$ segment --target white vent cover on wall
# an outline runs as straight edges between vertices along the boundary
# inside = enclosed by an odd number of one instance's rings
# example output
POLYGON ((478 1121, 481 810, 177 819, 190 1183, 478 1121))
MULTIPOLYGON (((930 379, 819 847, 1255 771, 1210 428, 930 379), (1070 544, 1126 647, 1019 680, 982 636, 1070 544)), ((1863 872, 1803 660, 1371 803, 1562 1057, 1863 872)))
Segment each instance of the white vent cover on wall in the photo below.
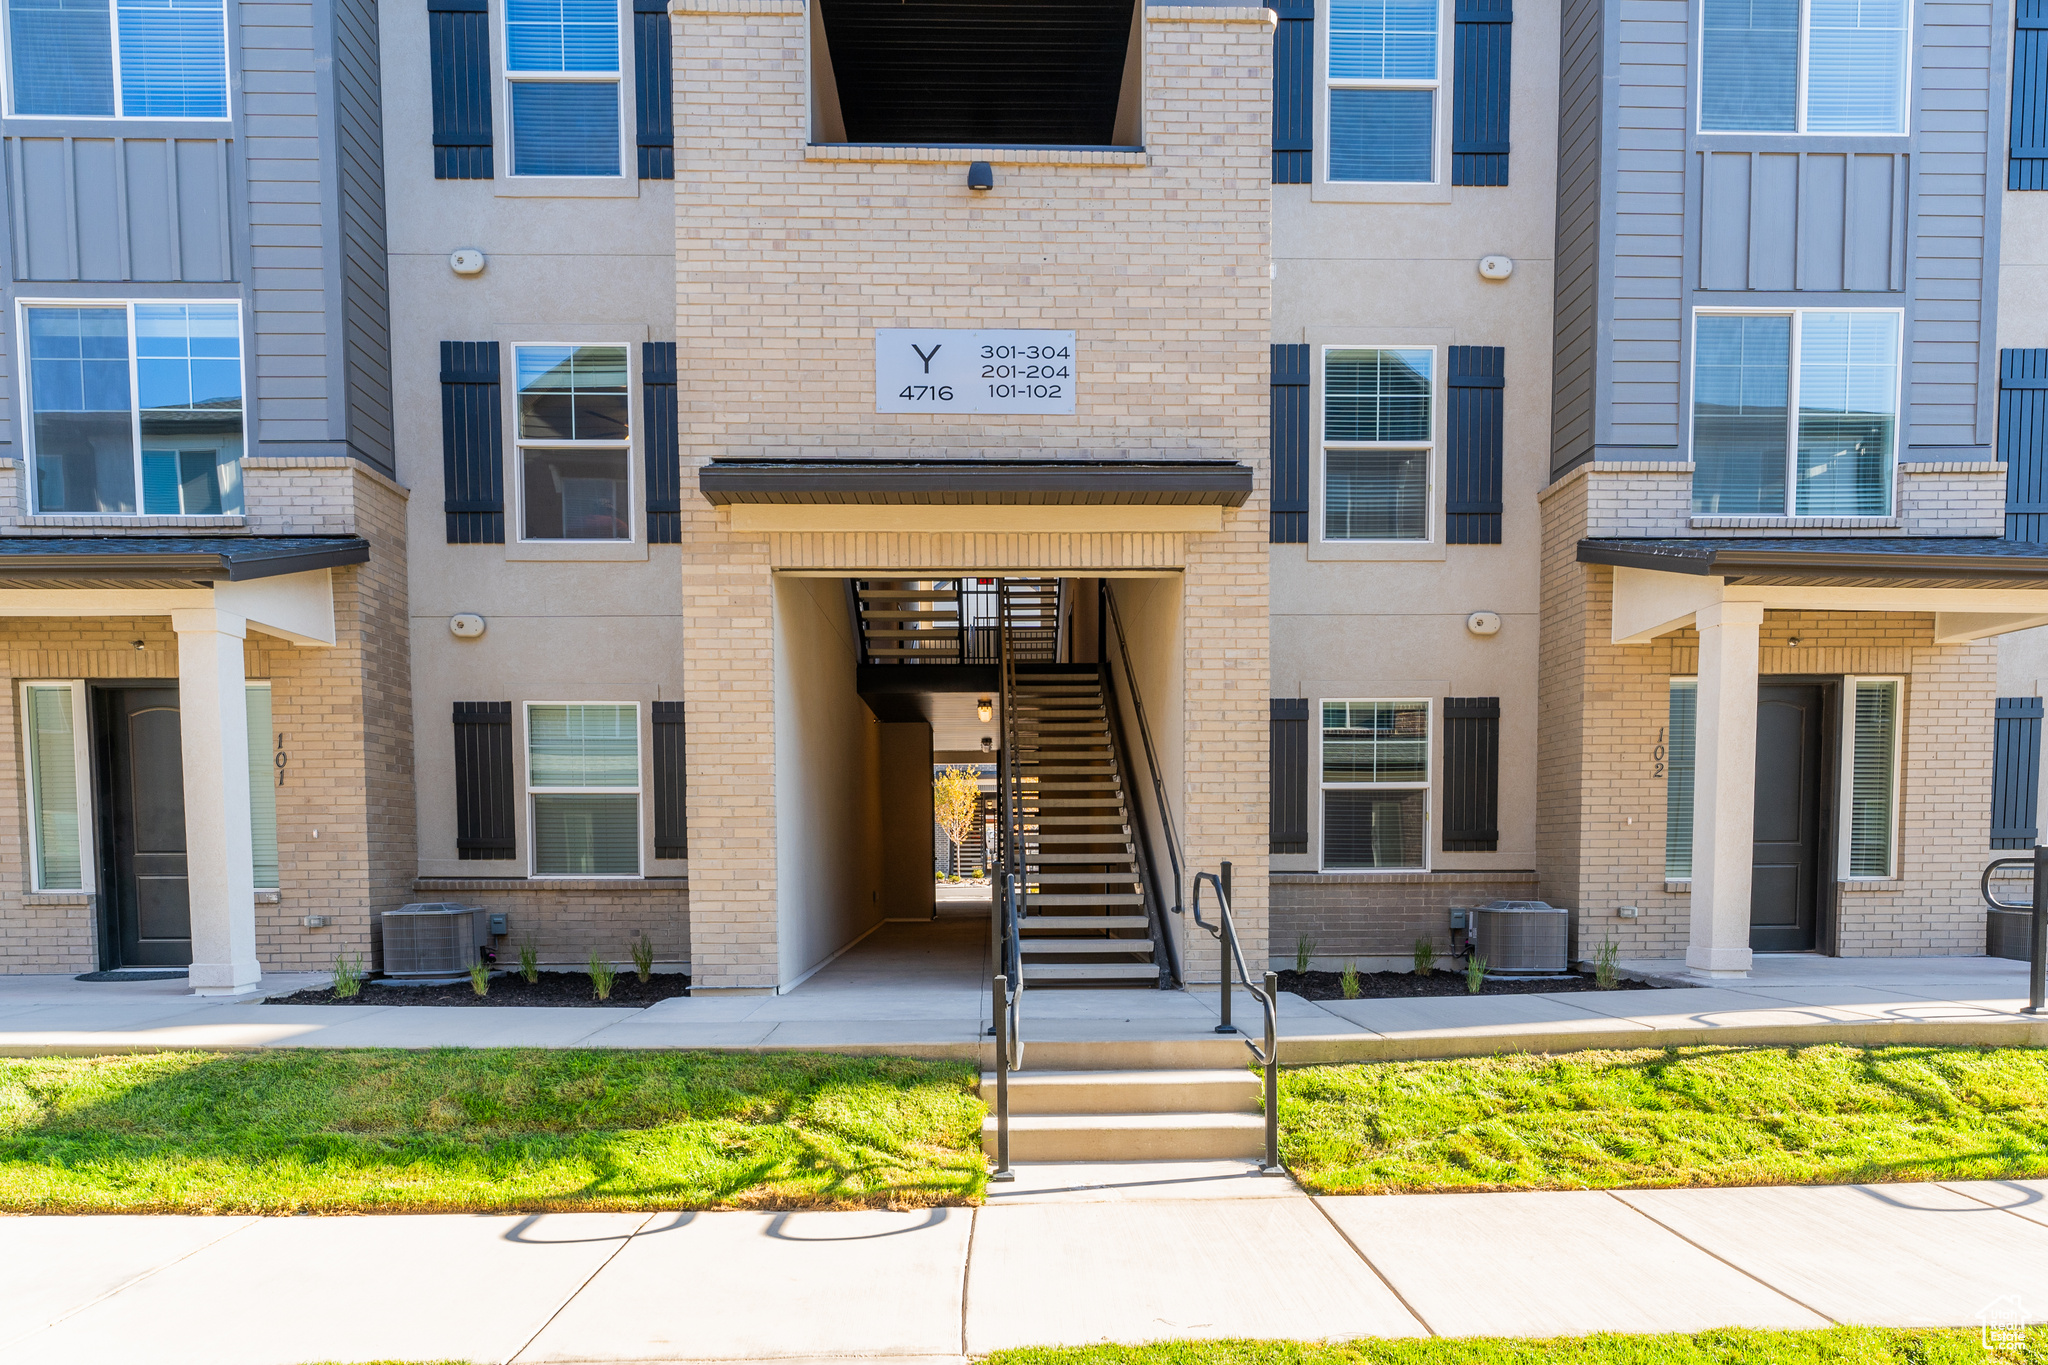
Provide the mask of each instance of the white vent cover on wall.
POLYGON ((1470 911, 1477 955, 1485 960, 1487 976, 1512 977, 1560 976, 1566 975, 1569 932, 1569 911, 1540 901, 1500 901, 1470 911))

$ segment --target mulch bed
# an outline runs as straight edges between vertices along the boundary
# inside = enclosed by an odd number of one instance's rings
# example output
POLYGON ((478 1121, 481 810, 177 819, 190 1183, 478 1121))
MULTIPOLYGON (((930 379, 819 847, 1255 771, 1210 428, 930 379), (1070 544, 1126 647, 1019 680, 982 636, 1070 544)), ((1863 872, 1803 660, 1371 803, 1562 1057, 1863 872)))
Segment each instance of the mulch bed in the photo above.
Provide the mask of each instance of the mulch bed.
POLYGON ((589 976, 581 972, 542 971, 533 985, 515 973, 491 977, 488 996, 478 997, 467 981, 454 985, 408 986, 368 981, 354 997, 337 997, 331 988, 311 989, 264 1001, 268 1004, 315 1005, 424 1005, 457 1007, 564 1006, 640 1007, 687 994, 690 976, 677 973, 655 973, 644 986, 629 968, 618 975, 608 1000, 597 1001, 589 976))
MULTIPOLYGON (((1358 974, 1359 998, 1399 998, 1467 995, 1468 989, 1462 970, 1441 968, 1427 978, 1406 972, 1383 971, 1358 974)), ((1576 975, 1563 979, 1491 979, 1484 981, 1478 995, 1499 995, 1593 991, 1601 989, 1590 975, 1576 975)), ((1278 973, 1280 989, 1310 1000, 1337 1000, 1345 998, 1341 984, 1341 973, 1326 971, 1297 972, 1285 969, 1278 973)), ((1619 979, 1614 990, 1641 990, 1664 989, 1641 981, 1619 979)))

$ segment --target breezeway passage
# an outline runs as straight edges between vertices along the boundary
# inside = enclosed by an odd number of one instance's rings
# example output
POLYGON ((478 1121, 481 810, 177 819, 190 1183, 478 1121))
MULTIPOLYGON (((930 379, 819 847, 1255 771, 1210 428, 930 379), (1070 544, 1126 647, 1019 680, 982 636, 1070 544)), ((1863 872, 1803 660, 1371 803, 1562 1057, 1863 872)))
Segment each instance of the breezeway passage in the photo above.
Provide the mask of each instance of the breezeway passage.
POLYGON ((1233 1163, 1037 1167, 982 1208, 901 1212, 291 1218, 18 1218, 2 1224, 11 1272, 0 1286, 0 1361, 129 1362, 140 1338, 160 1365, 282 1365, 314 1359, 451 1358, 493 1363, 866 1357, 950 1361, 1010 1346, 1185 1338, 1523 1335, 1699 1330, 1713 1326, 1972 1325, 2017 1303, 2039 1321, 2048 1269, 2048 1181, 1753 1189, 1317 1198, 1233 1163), (488 1311, 448 1313, 449 1303, 489 1305, 488 1311), (232 1316, 233 1334, 207 1330, 232 1316))

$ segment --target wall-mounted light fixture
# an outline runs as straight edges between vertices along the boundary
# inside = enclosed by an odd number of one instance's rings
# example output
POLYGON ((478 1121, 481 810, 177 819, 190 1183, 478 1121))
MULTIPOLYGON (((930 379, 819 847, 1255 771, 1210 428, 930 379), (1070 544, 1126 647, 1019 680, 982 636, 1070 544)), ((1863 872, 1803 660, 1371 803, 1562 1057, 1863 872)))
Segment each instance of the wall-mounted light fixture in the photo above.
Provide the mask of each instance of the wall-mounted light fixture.
POLYGON ((993 189, 995 180, 991 163, 983 161, 971 162, 968 173, 968 188, 972 191, 988 191, 993 189))
POLYGON ((981 737, 981 749, 983 753, 992 753, 992 738, 987 736, 981 737))
POLYGON ((976 713, 978 721, 984 724, 991 723, 993 715, 993 704, 991 698, 983 697, 976 701, 976 713))

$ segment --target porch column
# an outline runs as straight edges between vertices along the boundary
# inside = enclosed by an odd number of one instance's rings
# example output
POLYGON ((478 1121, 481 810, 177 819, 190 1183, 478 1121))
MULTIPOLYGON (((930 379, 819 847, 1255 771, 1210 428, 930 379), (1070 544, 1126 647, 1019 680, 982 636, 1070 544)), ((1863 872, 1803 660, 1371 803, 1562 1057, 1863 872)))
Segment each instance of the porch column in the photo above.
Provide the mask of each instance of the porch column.
POLYGON ((1760 625, 1764 610, 1761 604, 1720 602, 1700 609, 1695 616, 1700 640, 1697 694, 1691 918, 1687 965, 1695 974, 1714 977, 1746 977, 1751 964, 1750 928, 1760 625))
POLYGON ((179 648, 179 692, 188 879, 193 957, 189 980, 195 995, 233 995, 255 990, 261 976, 255 942, 252 837, 247 741, 246 674, 244 658, 245 618, 218 609, 191 609, 171 613, 179 648))

